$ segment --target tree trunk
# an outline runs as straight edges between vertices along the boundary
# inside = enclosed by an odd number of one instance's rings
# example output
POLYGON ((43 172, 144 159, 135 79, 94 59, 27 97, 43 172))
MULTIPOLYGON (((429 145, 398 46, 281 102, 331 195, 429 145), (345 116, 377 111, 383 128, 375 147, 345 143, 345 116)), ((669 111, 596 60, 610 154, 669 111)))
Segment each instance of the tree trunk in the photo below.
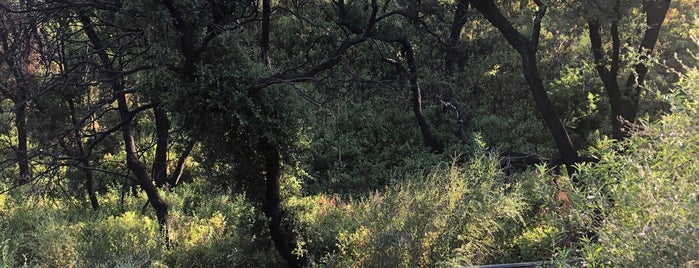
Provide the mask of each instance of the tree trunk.
POLYGON ((90 167, 90 163, 82 141, 82 137, 80 133, 81 126, 79 126, 79 122, 77 118, 77 112, 73 99, 67 98, 68 103, 71 114, 71 120, 73 124, 74 139, 78 150, 77 155, 80 160, 81 165, 82 165, 79 169, 84 173, 85 177, 85 189, 89 199, 92 207, 95 211, 99 210, 99 203, 95 192, 94 185, 94 175, 90 167))
POLYGON ((645 77, 648 71, 647 66, 642 62, 648 59, 653 51, 659 37, 661 27, 666 17, 671 0, 662 0, 660 1, 646 1, 644 4, 644 10, 646 14, 646 24, 648 27, 645 31, 639 49, 641 55, 640 62, 634 66, 634 71, 630 74, 626 84, 626 88, 625 95, 631 98, 630 104, 633 109, 629 109, 628 114, 621 115, 629 121, 635 122, 638 110, 638 105, 645 77))
POLYGON ((156 186, 152 182, 147 169, 146 165, 139 160, 131 123, 134 115, 129 109, 124 90, 124 83, 120 76, 120 72, 115 70, 103 44, 102 39, 97 35, 91 20, 87 15, 83 14, 80 19, 86 34, 99 58, 102 65, 108 77, 113 77, 112 86, 113 95, 117 102, 120 119, 123 124, 121 128, 125 146, 127 167, 133 172, 136 177, 136 181, 148 197, 149 201, 156 212, 156 216, 160 225, 164 238, 165 245, 169 248, 169 240, 170 222, 167 203, 161 197, 156 186))
POLYGON ((548 96, 545 88, 539 74, 534 50, 528 53, 522 54, 522 63, 524 75, 540 112, 557 146, 564 163, 568 165, 569 171, 573 164, 578 161, 578 154, 562 122, 557 118, 555 109, 548 96))
POLYGON ((115 97, 117 98, 118 108, 121 121, 126 122, 122 127, 122 134, 125 144, 126 159, 129 170, 133 172, 136 177, 136 181, 141 188, 146 194, 150 203, 155 210, 158 221, 165 240, 165 244, 169 247, 169 242, 170 220, 168 212, 168 205, 161 197, 157 188, 152 182, 145 164, 138 159, 137 149, 135 143, 135 139, 132 131, 130 122, 133 117, 132 113, 129 111, 127 102, 123 90, 123 85, 121 81, 117 81, 113 83, 115 97))
POLYGON ((442 151, 442 146, 432 135, 428 124, 424 116, 422 108, 421 91, 418 80, 418 71, 412 47, 408 41, 403 38, 399 43, 401 44, 403 53, 404 53, 407 60, 409 75, 408 73, 412 95, 412 109, 419 127, 422 134, 424 145, 437 152, 442 151))
POLYGON ((100 210, 99 209, 99 204, 95 190, 94 183, 94 178, 92 170, 89 167, 89 160, 85 159, 82 160, 84 167, 82 169, 86 177, 85 186, 86 192, 87 192, 90 203, 94 211, 100 210))
MULTIPOLYGON (((613 137, 618 140, 627 139, 631 133, 627 126, 636 120, 641 91, 647 70, 647 66, 641 62, 634 66, 634 72, 630 74, 623 93, 618 81, 621 42, 620 40, 617 21, 612 22, 610 28, 610 34, 612 42, 612 52, 610 66, 606 67, 601 31, 601 26, 597 20, 591 18, 588 23, 589 36, 591 41, 591 47, 597 71, 603 83, 608 96, 612 114, 611 119, 613 131, 613 137)), ((649 28, 645 32, 639 48, 641 55, 641 61, 647 59, 652 52, 657 42, 662 24, 669 8, 670 0, 646 1, 644 7, 647 17, 646 22, 649 28)), ((618 2, 616 2, 614 9, 618 9, 618 2)))
POLYGON ((307 262, 307 255, 298 256, 293 253, 296 241, 292 234, 283 224, 284 215, 281 206, 280 188, 281 170, 281 160, 278 148, 265 138, 262 138, 259 144, 259 148, 264 158, 265 176, 266 182, 264 211, 269 220, 269 229, 271 237, 278 252, 286 260, 290 267, 303 267, 307 262))
POLYGON ((175 169, 172 175, 169 180, 169 184, 174 187, 175 186, 179 185, 184 170, 184 166, 186 162, 186 160, 191 153, 194 147, 195 143, 194 141, 190 141, 182 153, 179 158, 175 169))
POLYGON ((469 5, 469 2, 466 0, 457 0, 455 14, 452 23, 450 27, 450 35, 449 39, 455 41, 459 41, 462 29, 466 22, 466 17, 469 5))
POLYGON ((15 111, 15 126, 17 134, 17 142, 16 157, 19 168, 19 178, 17 182, 20 185, 24 184, 29 182, 31 176, 30 172, 28 154, 28 145, 26 123, 26 118, 27 106, 25 101, 17 101, 15 111))
POLYGON ((271 65, 269 54, 270 46, 269 41, 270 43, 270 31, 271 9, 271 0, 262 0, 262 15, 261 26, 260 49, 260 58, 267 66, 271 65))
POLYGON ((557 146, 559 152, 563 161, 567 166, 569 173, 574 172, 573 164, 579 160, 578 154, 562 122, 557 118, 555 110, 548 96, 545 88, 539 74, 537 63, 536 55, 538 48, 538 43, 541 19, 545 13, 545 9, 540 1, 535 1, 539 6, 534 22, 531 39, 527 38, 513 27, 500 11, 493 1, 471 0, 471 5, 475 7, 489 22, 499 30, 511 45, 521 56, 523 72, 527 83, 534 98, 538 109, 541 113, 544 120, 557 146))
POLYGON ((450 26, 450 33, 448 43, 449 47, 446 48, 446 57, 445 61, 447 70, 451 72, 455 64, 459 66, 462 70, 465 66, 466 57, 465 52, 460 44, 461 38, 461 32, 466 22, 468 8, 469 4, 468 0, 457 0, 456 7, 453 20, 450 26))
POLYGON ((155 182, 158 188, 167 187, 168 181, 167 168, 168 164, 167 157, 169 142, 170 121, 165 111, 159 103, 153 109, 155 125, 156 125, 156 133, 157 137, 155 154, 152 166, 152 177, 155 182))
POLYGON ((612 41, 612 50, 611 61, 608 68, 604 62, 604 53, 601 34, 601 27, 595 19, 588 21, 589 36, 591 41, 591 48, 595 63, 595 67, 602 81, 609 100, 611 111, 611 120, 614 138, 619 140, 623 139, 628 135, 626 130, 623 127, 624 115, 632 113, 629 109, 634 109, 629 99, 622 96, 621 89, 617 80, 617 76, 619 71, 620 49, 620 42, 617 22, 612 22, 610 29, 610 33, 612 41))

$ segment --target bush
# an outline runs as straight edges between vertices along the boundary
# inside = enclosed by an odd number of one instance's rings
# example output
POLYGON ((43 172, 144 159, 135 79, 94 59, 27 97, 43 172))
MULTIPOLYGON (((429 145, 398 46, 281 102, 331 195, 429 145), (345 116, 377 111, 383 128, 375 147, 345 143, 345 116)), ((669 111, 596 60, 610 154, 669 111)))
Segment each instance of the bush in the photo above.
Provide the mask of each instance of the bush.
MULTIPOLYGON (((385 192, 376 192, 359 201, 338 202, 336 199, 325 207, 313 224, 312 230, 323 230, 328 229, 337 231, 337 247, 328 249, 328 254, 317 259, 328 266, 377 267, 395 267, 445 265, 462 265, 491 262, 505 258, 499 247, 504 243, 498 239, 505 226, 516 226, 524 220, 520 217, 526 206, 522 193, 518 187, 507 191, 506 177, 497 169, 497 158, 478 156, 463 166, 454 163, 446 168, 437 168, 423 179, 406 182, 387 188, 385 192), (341 229, 337 227, 336 222, 344 222, 341 229)), ((314 238, 323 237, 322 232, 314 238)))
POLYGON ((15 200, 4 195, 3 199, 4 207, 0 211, 0 232, 2 251, 0 258, 0 267, 14 267, 26 265, 34 267, 75 267, 79 265, 80 258, 78 241, 73 235, 76 228, 63 218, 57 216, 56 210, 60 204, 52 202, 40 197, 15 200))
POLYGON ((85 259, 96 265, 102 265, 108 267, 113 267, 120 263, 125 262, 143 265, 149 264, 151 260, 160 259, 163 238, 162 238, 157 221, 147 216, 139 216, 135 213, 130 211, 118 216, 112 216, 94 221, 89 223, 82 229, 81 236, 81 241, 87 241, 83 244, 82 251, 85 259))
POLYGON ((692 267, 699 264, 699 198, 699 167, 695 163, 699 161, 699 134, 696 130, 699 111, 697 107, 698 94, 696 84, 699 72, 695 68, 687 74, 677 93, 667 96, 673 108, 673 113, 665 116, 658 122, 649 124, 641 129, 630 139, 619 145, 605 140, 596 147, 603 160, 598 166, 584 166, 579 175, 581 180, 588 182, 589 186, 585 193, 606 218, 589 227, 595 229, 600 238, 584 243, 581 256, 586 263, 593 266, 626 267, 692 267))

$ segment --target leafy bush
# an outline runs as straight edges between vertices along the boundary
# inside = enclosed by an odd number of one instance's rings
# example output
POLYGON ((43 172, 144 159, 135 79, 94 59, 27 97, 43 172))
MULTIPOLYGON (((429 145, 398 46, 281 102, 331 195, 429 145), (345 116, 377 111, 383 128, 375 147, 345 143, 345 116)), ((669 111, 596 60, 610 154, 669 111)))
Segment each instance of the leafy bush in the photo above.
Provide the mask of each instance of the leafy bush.
POLYGON ((21 198, 17 200, 3 196, 4 208, 0 210, 0 245, 2 245, 2 255, 0 255, 0 267, 12 267, 26 265, 34 267, 73 267, 79 265, 79 242, 73 234, 76 228, 63 218, 57 217, 55 211, 60 203, 53 203, 43 198, 21 198))
POLYGON ((131 210, 121 215, 108 217, 86 224, 81 233, 81 240, 86 241, 82 249, 85 255, 85 259, 89 260, 94 264, 103 265, 109 267, 115 266, 120 261, 126 261, 147 264, 154 259, 158 259, 161 254, 161 243, 162 239, 157 221, 147 216, 139 216, 131 210))
MULTIPOLYGON (((388 188, 383 192, 375 192, 366 198, 341 202, 337 199, 325 199, 310 230, 332 230, 337 232, 336 247, 328 248, 326 256, 317 256, 319 260, 329 266, 376 267, 447 265, 460 265, 489 262, 504 258, 498 247, 504 244, 498 237, 508 222, 522 223, 521 215, 526 206, 522 193, 518 187, 507 191, 506 177, 498 170, 496 159, 480 155, 461 167, 455 163, 448 167, 437 168, 422 180, 407 181, 388 188)), ((313 238, 328 244, 327 235, 321 231, 313 234, 313 238)))
POLYGON ((585 194, 605 216, 604 220, 591 226, 599 234, 599 238, 583 245, 582 256, 585 262, 592 266, 627 267, 651 266, 658 267, 692 267, 699 264, 699 195, 699 167, 695 164, 699 159, 699 135, 696 130, 698 109, 697 102, 699 95, 696 85, 699 71, 691 69, 683 79, 678 90, 667 98, 673 108, 672 113, 663 117, 660 121, 650 124, 639 130, 633 138, 621 144, 603 141, 596 147, 602 158, 603 162, 595 166, 585 166, 579 175, 581 180, 590 182, 585 194))

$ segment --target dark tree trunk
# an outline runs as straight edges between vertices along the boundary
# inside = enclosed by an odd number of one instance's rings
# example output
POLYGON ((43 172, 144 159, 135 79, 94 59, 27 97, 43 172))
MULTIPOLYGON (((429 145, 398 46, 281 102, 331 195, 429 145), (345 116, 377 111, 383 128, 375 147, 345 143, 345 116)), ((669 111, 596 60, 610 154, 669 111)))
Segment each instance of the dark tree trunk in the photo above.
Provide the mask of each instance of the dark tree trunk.
POLYGON ((123 85, 121 81, 117 81, 113 83, 114 93, 117 100, 120 118, 124 123, 122 127, 122 135, 125 143, 125 147, 127 166, 133 173, 136 177, 136 182, 146 194, 150 203, 155 210, 157 218, 164 236, 165 244, 169 247, 169 240, 170 222, 167 203, 161 197, 157 188, 153 183, 148 173, 148 170, 145 164, 139 160, 134 136, 132 131, 130 122, 134 116, 129 110, 126 98, 123 92, 123 85))
POLYGON ((535 53, 536 52, 532 51, 522 55, 522 61, 525 78, 529 86, 538 108, 541 113, 544 120, 556 143, 563 162, 568 165, 569 171, 573 164, 578 161, 578 154, 565 128, 556 115, 557 114, 549 98, 539 75, 535 53))
POLYGON ((466 17, 469 5, 468 0, 458 0, 456 4, 456 8, 454 16, 450 29, 450 40, 459 41, 462 29, 466 22, 466 17))
POLYGON ((30 172, 28 154, 28 145, 26 123, 26 118, 27 106, 25 101, 16 101, 16 107, 14 111, 15 115, 15 126, 17 134, 17 140, 16 156, 19 168, 19 175, 18 184, 24 184, 29 181, 31 176, 30 172))
POLYGON ((620 42, 617 22, 613 22, 610 27, 610 33, 612 41, 612 50, 611 61, 608 68, 604 62, 604 53, 601 32, 601 27, 598 22, 591 19, 588 23, 589 35, 591 42, 592 53, 595 61, 595 67, 604 85, 610 103, 612 118, 613 137, 617 139, 621 139, 625 138, 627 134, 623 127, 624 115, 632 112, 628 109, 633 109, 632 104, 628 98, 623 98, 619 84, 617 80, 617 76, 619 71, 620 47, 620 42))
POLYGON ((186 162, 186 160, 190 154, 194 147, 195 143, 194 141, 190 141, 180 156, 177 163, 174 171, 172 175, 169 180, 169 184, 174 187, 175 186, 179 185, 184 170, 184 166, 186 162))
POLYGON ((662 0, 660 1, 646 1, 644 5, 644 10, 646 14, 646 24, 648 27, 645 32, 639 48, 639 53, 642 54, 640 63, 634 65, 634 72, 630 74, 626 84, 626 90, 625 95, 631 97, 631 104, 633 109, 630 109, 629 113, 622 116, 631 122, 635 122, 637 114, 640 95, 645 77, 648 71, 647 66, 643 63, 650 55, 653 51, 658 40, 661 27, 666 17, 671 0, 662 0))
POLYGON ((262 0, 262 15, 261 26, 260 49, 260 59, 264 61, 266 65, 270 66, 271 62, 270 61, 269 53, 270 47, 270 30, 271 8, 271 0, 262 0))
POLYGON ((407 62, 408 67, 407 71, 401 64, 392 63, 403 72, 407 74, 412 95, 411 102, 411 106, 422 135, 424 145, 437 152, 441 152, 443 148, 442 144, 433 137, 428 123, 425 118, 422 108, 422 100, 421 91, 419 83, 418 70, 412 46, 406 37, 402 36, 390 36, 379 34, 371 34, 367 36, 372 39, 373 39, 391 43, 397 43, 401 45, 401 50, 407 62))
POLYGON ((73 124, 74 139, 78 150, 77 154, 80 159, 81 166, 79 169, 84 173, 85 177, 85 189, 89 199, 92 207, 95 211, 99 210, 99 203, 95 192, 94 181, 94 175, 90 166, 90 162, 84 146, 80 132, 80 128, 79 123, 77 117, 77 111, 73 100, 68 97, 68 102, 71 115, 71 120, 73 124))
MULTIPOLYGON (((642 86, 648 70, 644 63, 634 65, 634 72, 630 74, 623 93, 618 80, 621 43, 618 28, 618 21, 613 21, 610 26, 610 35, 612 43, 612 48, 609 65, 604 61, 604 52, 601 31, 601 26, 597 20, 591 18, 588 22, 589 35, 591 42, 591 47, 597 71, 603 83, 609 99, 612 114, 611 119, 614 138, 620 140, 628 138, 631 133, 628 125, 633 123, 636 119, 642 86)), ((669 8, 670 0, 646 1, 644 7, 647 17, 646 22, 649 28, 645 32, 638 51, 642 54, 641 60, 648 58, 658 40, 660 29, 669 8)))
POLYGON ((90 18, 87 15, 83 14, 80 19, 86 34, 98 56, 103 67, 108 77, 114 77, 112 83, 113 96, 117 101, 120 119, 123 124, 121 128, 125 146, 126 160, 128 169, 133 172, 136 177, 136 182, 146 194, 150 203, 155 210, 157 218, 164 236, 165 245, 169 247, 169 242, 170 222, 167 203, 161 197, 156 186, 152 182, 145 164, 139 160, 131 123, 134 115, 129 109, 124 90, 124 85, 122 80, 119 76, 119 72, 113 66, 108 54, 107 54, 101 38, 96 33, 90 18))
POLYGON ((410 43, 406 39, 402 39, 399 43, 401 44, 403 53, 406 58, 408 66, 408 73, 412 95, 412 109, 419 127, 422 134, 424 145, 437 152, 442 151, 442 146, 432 135, 428 124, 424 116, 422 108, 422 102, 421 91, 418 80, 418 71, 412 47, 410 43))
POLYGON ((152 166, 152 175, 157 187, 161 188, 166 186, 168 182, 167 168, 168 164, 167 157, 169 142, 170 121, 165 111, 159 103, 153 109, 156 128, 157 141, 156 144, 155 154, 152 166))
POLYGON ((92 207, 95 211, 99 210, 99 204, 95 190, 94 181, 94 176, 92 171, 89 167, 89 162, 86 158, 82 162, 85 167, 81 168, 86 177, 85 186, 86 191, 92 207))
POLYGON ((259 144, 260 151, 264 158, 265 176, 266 183, 264 211, 269 220, 269 229, 271 237, 278 252, 286 260, 290 267, 301 267, 307 263, 307 256, 298 256, 293 253, 296 241, 290 231, 284 226, 283 221, 284 218, 281 206, 280 185, 281 173, 281 160, 278 148, 264 137, 259 144))
POLYGON ((452 71, 455 64, 459 66, 459 68, 464 69, 466 58, 465 52, 460 44, 461 38, 461 32, 466 22, 469 4, 468 0, 457 0, 456 7, 453 20, 450 26, 450 33, 448 43, 449 47, 446 48, 446 57, 445 61, 447 70, 452 71))
POLYGON ((470 0, 471 5, 475 7, 489 22, 499 30, 511 45, 521 56, 523 72, 527 83, 534 98, 537 106, 557 146, 559 152, 563 161, 567 166, 569 173, 574 171, 572 164, 576 163, 579 159, 578 154, 564 126, 557 117, 555 110, 547 94, 546 90, 540 77, 537 65, 536 52, 537 54, 541 20, 545 12, 545 8, 540 1, 535 1, 539 6, 534 23, 532 33, 531 39, 527 38, 513 27, 500 11, 493 1, 470 0))

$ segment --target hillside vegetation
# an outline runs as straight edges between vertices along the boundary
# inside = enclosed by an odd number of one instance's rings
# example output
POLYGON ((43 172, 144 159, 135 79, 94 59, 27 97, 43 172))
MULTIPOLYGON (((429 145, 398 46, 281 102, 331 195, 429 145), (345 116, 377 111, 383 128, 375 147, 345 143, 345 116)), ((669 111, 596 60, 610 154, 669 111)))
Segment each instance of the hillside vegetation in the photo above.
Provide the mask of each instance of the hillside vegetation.
POLYGON ((428 0, 306 1, 285 0, 43 1, 0 0, 0 267, 446 267, 538 261, 556 267, 699 267, 699 105, 699 6, 696 0, 588 1, 535 0, 509 1, 428 0))

